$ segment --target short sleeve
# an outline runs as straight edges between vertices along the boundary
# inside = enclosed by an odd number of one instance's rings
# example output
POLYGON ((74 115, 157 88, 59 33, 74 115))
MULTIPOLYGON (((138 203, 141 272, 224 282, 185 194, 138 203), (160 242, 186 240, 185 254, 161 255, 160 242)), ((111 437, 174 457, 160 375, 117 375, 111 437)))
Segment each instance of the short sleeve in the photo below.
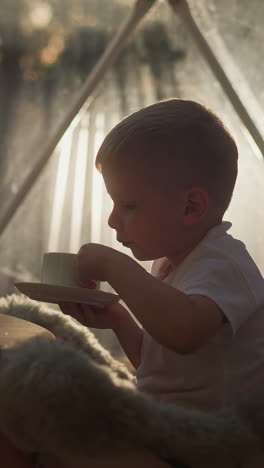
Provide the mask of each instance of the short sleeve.
POLYGON ((234 334, 238 329, 242 323, 246 321, 250 316, 258 307, 254 294, 246 278, 237 265, 227 259, 212 259, 202 260, 192 263, 191 272, 184 274, 176 286, 180 290, 188 295, 200 295, 208 297, 216 303, 230 323, 234 334))

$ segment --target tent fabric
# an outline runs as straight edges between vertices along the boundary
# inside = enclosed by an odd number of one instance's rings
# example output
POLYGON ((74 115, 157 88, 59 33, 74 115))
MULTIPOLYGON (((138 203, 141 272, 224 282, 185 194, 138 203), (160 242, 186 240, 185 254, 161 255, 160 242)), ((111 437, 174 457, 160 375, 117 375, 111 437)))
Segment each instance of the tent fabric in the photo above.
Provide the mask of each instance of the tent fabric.
MULTIPOLYGON (((94 159, 98 146, 111 127, 125 115, 157 100, 174 96, 197 100, 209 106, 222 117, 236 138, 240 153, 238 182, 226 218, 233 223, 232 233, 244 241, 259 267, 264 273, 263 239, 264 169, 262 157, 252 143, 245 128, 201 53, 180 15, 174 14, 167 1, 156 1, 138 26, 128 43, 95 90, 84 114, 77 117, 64 136, 30 192, 1 236, 0 294, 14 293, 13 281, 39 281, 43 253, 50 250, 76 252, 81 244, 90 241, 101 242, 119 249, 114 236, 107 226, 107 219, 111 206, 100 177, 94 168, 94 159)), ((1 108, 0 142, 1 146, 0 171, 1 218, 39 157, 44 146, 76 97, 82 85, 113 37, 118 26, 124 21, 131 11, 131 2, 124 0, 76 0, 73 4, 67 0, 46 0, 40 3, 23 0, 7 0, 0 4, 1 44, 0 92, 1 108)), ((264 101, 262 56, 264 5, 263 0, 221 0, 188 0, 192 15, 263 135, 263 107, 264 101)), ((107 334, 99 332, 101 339, 114 343, 107 334)))

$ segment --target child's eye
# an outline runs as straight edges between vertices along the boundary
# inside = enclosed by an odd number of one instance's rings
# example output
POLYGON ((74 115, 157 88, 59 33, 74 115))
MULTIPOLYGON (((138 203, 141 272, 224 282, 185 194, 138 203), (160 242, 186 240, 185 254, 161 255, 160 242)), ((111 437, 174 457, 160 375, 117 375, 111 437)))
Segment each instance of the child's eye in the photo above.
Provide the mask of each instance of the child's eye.
POLYGON ((136 204, 134 203, 123 203, 122 205, 122 209, 128 210, 131 211, 135 209, 136 208, 136 204))

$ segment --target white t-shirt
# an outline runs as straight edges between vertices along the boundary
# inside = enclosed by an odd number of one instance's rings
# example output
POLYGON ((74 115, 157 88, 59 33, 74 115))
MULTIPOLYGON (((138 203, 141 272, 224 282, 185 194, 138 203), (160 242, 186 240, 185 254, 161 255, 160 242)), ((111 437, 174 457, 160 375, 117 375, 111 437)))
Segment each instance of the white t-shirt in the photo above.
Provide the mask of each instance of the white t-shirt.
POLYGON ((180 405, 204 409, 219 408, 233 403, 240 397, 253 392, 258 389, 260 382, 264 383, 264 279, 242 242, 234 238, 226 232, 232 225, 228 221, 211 229, 203 239, 179 266, 169 271, 167 265, 158 260, 153 263, 152 274, 158 277, 166 276, 163 281, 189 295, 201 295, 209 297, 218 305, 227 319, 210 341, 193 353, 183 355, 168 349, 153 340, 151 336, 144 330, 140 365, 137 371, 138 388, 164 401, 179 403, 180 405))

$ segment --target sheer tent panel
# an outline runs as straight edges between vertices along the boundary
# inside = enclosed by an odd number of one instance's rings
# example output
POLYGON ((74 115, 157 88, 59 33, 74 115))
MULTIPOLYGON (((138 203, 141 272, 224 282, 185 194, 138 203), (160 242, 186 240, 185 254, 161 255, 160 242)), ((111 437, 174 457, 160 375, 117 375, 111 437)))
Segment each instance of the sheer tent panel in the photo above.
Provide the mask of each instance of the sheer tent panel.
MULTIPOLYGON (((34 185, 1 237, 1 295, 14 291, 13 280, 39 280, 43 253, 48 250, 76 252, 82 243, 93 241, 119 248, 114 234, 106 224, 112 202, 107 195, 99 173, 93 168, 96 151, 107 132, 125 115, 157 100, 175 96, 198 100, 214 110, 222 117, 236 138, 240 150, 239 178, 231 205, 225 217, 233 222, 232 232, 245 242, 260 268, 264 273, 263 236, 264 219, 263 214, 264 197, 262 188, 264 172, 263 160, 222 88, 187 29, 180 16, 173 13, 168 1, 154 4, 114 63, 105 74, 92 96, 92 100, 86 111, 74 119, 34 185)), ((8 17, 2 32, 1 97, 2 106, 0 179, 1 213, 19 189, 20 184, 59 120, 63 117, 87 76, 113 36, 119 23, 125 19, 131 9, 131 1, 76 1, 65 6, 65 1, 30 2, 10 0, 0 4, 1 18, 8 17)), ((194 18, 222 65, 258 127, 263 133, 263 72, 259 64, 263 59, 263 51, 259 45, 263 42, 264 3, 260 0, 253 0, 249 3, 243 0, 202 0, 198 2, 191 0, 189 4, 194 18)), ((98 332, 101 340, 117 353, 121 352, 109 332, 98 332)))

